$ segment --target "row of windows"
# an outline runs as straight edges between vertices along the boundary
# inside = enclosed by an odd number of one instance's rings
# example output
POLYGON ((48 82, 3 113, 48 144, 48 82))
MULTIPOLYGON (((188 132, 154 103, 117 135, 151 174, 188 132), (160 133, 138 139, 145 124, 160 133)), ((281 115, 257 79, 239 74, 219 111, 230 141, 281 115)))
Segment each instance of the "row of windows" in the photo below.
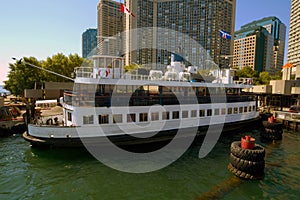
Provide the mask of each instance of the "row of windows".
MULTIPOLYGON (((174 120, 182 118, 182 119, 189 118, 205 117, 225 115, 228 114, 228 115, 235 114, 240 114, 255 111, 256 107, 257 106, 244 106, 246 107, 223 108, 209 109, 193 110, 174 111, 170 112, 168 111, 160 113, 161 112, 143 113, 135 113, 127 114, 126 117, 126 121, 127 123, 138 122, 159 121, 160 120, 169 120, 173 119, 174 120)), ((98 124, 109 124, 110 122, 109 118, 110 114, 101 114, 103 115, 98 115, 98 124)), ((124 123, 123 115, 121 114, 113 114, 112 117, 112 123, 116 124, 117 123, 124 123)), ((83 116, 83 124, 94 124, 94 117, 93 115, 89 115, 87 116, 83 116)), ((71 117, 69 118, 70 114, 68 112, 68 120, 72 118, 71 117)))

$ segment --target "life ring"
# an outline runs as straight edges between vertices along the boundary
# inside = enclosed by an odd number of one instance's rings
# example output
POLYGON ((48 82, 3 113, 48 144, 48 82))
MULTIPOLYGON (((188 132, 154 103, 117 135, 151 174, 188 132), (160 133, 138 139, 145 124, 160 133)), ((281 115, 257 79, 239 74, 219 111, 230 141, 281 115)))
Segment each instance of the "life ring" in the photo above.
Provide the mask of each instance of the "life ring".
POLYGON ((107 78, 110 73, 110 69, 107 69, 106 72, 106 76, 107 78))

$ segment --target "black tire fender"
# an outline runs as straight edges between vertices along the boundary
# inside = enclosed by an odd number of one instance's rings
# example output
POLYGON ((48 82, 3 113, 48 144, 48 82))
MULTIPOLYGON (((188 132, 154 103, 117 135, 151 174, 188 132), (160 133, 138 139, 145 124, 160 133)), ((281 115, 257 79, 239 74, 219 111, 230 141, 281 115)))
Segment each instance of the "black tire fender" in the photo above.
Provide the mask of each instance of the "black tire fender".
POLYGON ((241 143, 240 141, 236 141, 231 144, 231 153, 235 156, 241 159, 245 160, 258 162, 259 161, 263 161, 265 156, 265 148, 258 144, 255 144, 255 145, 254 149, 242 149, 241 147, 241 143))

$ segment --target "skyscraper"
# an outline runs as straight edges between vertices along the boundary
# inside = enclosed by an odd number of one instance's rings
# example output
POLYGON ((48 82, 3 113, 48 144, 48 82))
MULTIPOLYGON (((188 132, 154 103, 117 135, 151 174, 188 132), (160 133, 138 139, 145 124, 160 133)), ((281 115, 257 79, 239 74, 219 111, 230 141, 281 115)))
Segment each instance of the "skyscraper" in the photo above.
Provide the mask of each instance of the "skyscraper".
POLYGON ((122 46, 121 42, 121 38, 119 36, 120 33, 123 32, 125 24, 123 21, 123 15, 120 11, 120 3, 112 0, 100 0, 98 6, 98 34, 97 39, 98 37, 98 54, 111 55, 120 55, 122 46))
POLYGON ((97 47, 97 29, 87 29, 82 35, 82 56, 83 58, 87 58, 88 56, 96 53, 95 51, 93 54, 93 50, 97 47))
POLYGON ((272 75, 274 72, 273 68, 274 62, 274 57, 273 48, 274 40, 273 36, 269 33, 267 29, 261 26, 255 27, 245 27, 240 30, 235 32, 234 47, 234 52, 233 67, 237 67, 240 69, 247 66, 259 72, 266 71, 270 72, 272 75))
POLYGON ((126 65, 132 61, 143 64, 151 63, 166 64, 170 62, 170 50, 176 50, 184 57, 194 64, 202 67, 205 63, 205 58, 200 56, 207 53, 212 59, 216 63, 222 66, 228 65, 221 55, 231 55, 233 51, 233 41, 225 40, 220 37, 220 30, 223 30, 233 35, 234 31, 236 3, 236 0, 202 0, 194 1, 188 0, 184 1, 178 0, 125 0, 125 3, 129 10, 137 14, 136 18, 126 15, 126 30, 137 29, 139 30, 125 42, 130 42, 134 37, 138 40, 135 44, 136 46, 131 44, 127 46, 131 52, 126 61, 126 65), (147 32, 146 35, 142 33, 145 27, 158 27, 157 32, 147 32), (204 53, 198 45, 192 44, 190 40, 184 40, 185 36, 187 36, 202 46, 207 51, 204 53), (143 43, 149 46, 149 42, 153 48, 143 48, 143 43), (133 52, 131 49, 138 50, 133 52), (185 55, 189 55, 188 59, 185 55))
MULTIPOLYGON (((286 30, 286 26, 275 16, 271 16, 243 25, 240 30, 235 32, 235 53, 234 66, 243 67, 242 65, 249 66, 256 70, 261 71, 267 71, 273 75, 280 70, 284 63, 285 41, 286 30), (255 46, 251 46, 251 51, 247 53, 241 49, 236 48, 241 48, 244 44, 239 43, 243 41, 243 39, 248 38, 248 34, 253 35, 252 33, 259 31, 264 34, 264 41, 261 36, 260 41, 256 41, 255 46), (247 60, 256 60, 253 65, 249 65, 249 63, 243 61, 240 59, 247 60), (255 55, 255 57, 251 58, 248 53, 255 55), (264 52, 264 54, 259 53, 256 51, 264 52), (261 60, 263 55, 264 61, 261 60)), ((245 44, 249 48, 249 45, 245 44)))
POLYGON ((223 55, 231 55, 233 51, 233 40, 227 40, 220 37, 220 30, 223 30, 232 35, 234 32, 236 0, 202 0, 194 1, 188 0, 184 1, 178 0, 124 0, 126 7, 136 16, 134 17, 120 12, 120 3, 110 0, 100 0, 98 7, 98 46, 100 54, 104 54, 125 55, 125 64, 135 63, 147 65, 153 68, 160 68, 160 64, 163 66, 170 63, 170 59, 171 53, 180 53, 188 62, 204 67, 208 54, 214 62, 224 67, 228 65, 228 61, 224 60, 223 55), (126 32, 125 34, 117 35, 122 32, 126 32), (193 44, 191 40, 195 41, 193 44))
POLYGON ((300 66, 300 17, 299 13, 300 7, 300 0, 292 0, 291 8, 290 21, 289 41, 288 46, 288 62, 289 62, 295 66, 300 66))

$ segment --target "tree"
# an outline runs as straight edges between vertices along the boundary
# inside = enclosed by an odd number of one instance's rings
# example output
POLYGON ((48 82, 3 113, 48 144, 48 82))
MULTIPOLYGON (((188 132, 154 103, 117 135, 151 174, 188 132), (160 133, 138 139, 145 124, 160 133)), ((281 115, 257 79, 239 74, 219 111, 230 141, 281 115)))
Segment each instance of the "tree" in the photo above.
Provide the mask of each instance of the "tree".
MULTIPOLYGON (((81 67, 84 62, 85 66, 89 66, 92 64, 83 58, 79 57, 77 53, 73 55, 71 53, 68 57, 60 53, 57 54, 52 56, 51 58, 49 57, 44 61, 42 63, 42 67, 46 69, 57 73, 68 77, 71 77, 73 72, 74 72, 75 68, 80 67, 81 67)), ((45 81, 58 82, 67 82, 71 81, 67 79, 47 72, 43 71, 43 73, 45 77, 45 81)))
MULTIPOLYGON (((19 95, 23 96, 24 92, 24 89, 30 89, 34 88, 35 81, 36 82, 40 82, 45 79, 44 78, 43 74, 38 71, 38 69, 32 67, 27 65, 22 62, 17 62, 13 64, 9 64, 10 72, 9 70, 8 76, 8 80, 4 82, 5 84, 4 88, 8 90, 13 94, 18 96, 19 95)), ((33 57, 26 58, 28 57, 24 57, 23 60, 28 63, 39 66, 42 64, 35 58, 33 57)))
POLYGON ((269 85, 271 79, 272 79, 268 72, 261 72, 258 79, 259 84, 264 85, 269 85))
POLYGON ((5 83, 4 88, 8 90, 13 94, 22 96, 24 92, 24 89, 33 89, 36 82, 65 82, 70 80, 64 78, 36 68, 28 65, 24 63, 26 62, 38 66, 43 68, 71 78, 73 72, 76 67, 92 67, 93 62, 80 57, 76 54, 72 55, 71 53, 68 57, 60 53, 49 57, 43 61, 39 61, 33 57, 28 58, 24 57, 23 59, 25 62, 21 62, 17 62, 13 64, 10 64, 10 70, 8 74, 8 79, 5 83))
POLYGON ((258 72, 254 70, 250 67, 246 66, 247 67, 243 67, 240 71, 239 69, 236 74, 238 77, 247 78, 253 78, 258 77, 258 72))
POLYGON ((137 69, 141 67, 141 65, 134 64, 130 64, 125 66, 124 67, 125 72, 130 72, 137 69))

